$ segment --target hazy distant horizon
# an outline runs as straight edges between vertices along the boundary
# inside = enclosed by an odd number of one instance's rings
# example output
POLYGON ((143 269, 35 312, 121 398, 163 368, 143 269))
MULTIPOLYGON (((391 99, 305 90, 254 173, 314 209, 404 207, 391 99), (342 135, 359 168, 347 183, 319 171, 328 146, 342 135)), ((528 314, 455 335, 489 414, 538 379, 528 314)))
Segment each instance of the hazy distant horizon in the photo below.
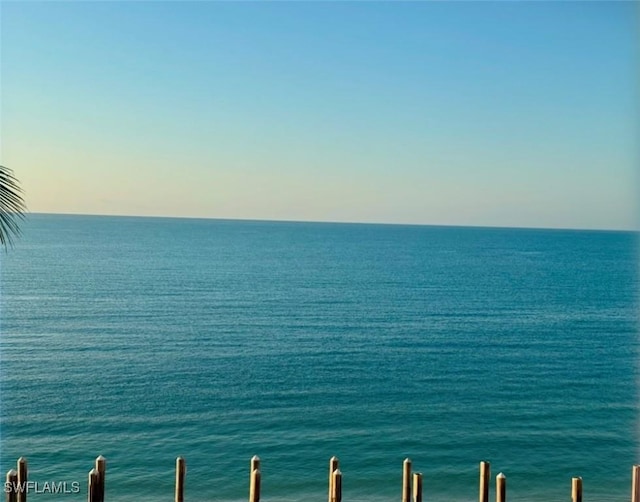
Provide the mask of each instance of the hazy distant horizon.
POLYGON ((479 228, 538 230, 594 231, 599 232, 621 232, 640 233, 640 228, 605 228, 585 227, 581 228, 565 227, 512 226, 500 225, 479 225, 459 223, 428 223, 377 221, 338 221, 316 220, 286 219, 246 218, 229 218, 198 216, 153 215, 131 214, 100 214, 78 213, 34 212, 28 212, 27 219, 30 215, 41 216, 57 216, 90 217, 108 218, 159 219, 199 220, 251 222, 294 223, 342 224, 349 225, 386 225, 409 226, 442 227, 479 228))

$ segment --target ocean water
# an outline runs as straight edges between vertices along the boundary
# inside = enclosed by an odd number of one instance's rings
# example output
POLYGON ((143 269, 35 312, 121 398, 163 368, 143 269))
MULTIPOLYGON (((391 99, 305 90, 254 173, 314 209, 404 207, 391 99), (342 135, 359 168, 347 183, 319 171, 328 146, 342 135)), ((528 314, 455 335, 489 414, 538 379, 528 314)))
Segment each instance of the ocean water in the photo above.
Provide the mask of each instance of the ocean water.
POLYGON ((107 458, 107 499, 119 501, 172 501, 175 459, 180 454, 187 460, 186 499, 194 502, 247 500, 250 457, 260 455, 263 501, 326 501, 329 457, 340 457, 344 501, 399 501, 403 459, 410 456, 415 470, 424 473, 424 500, 458 502, 478 500, 478 462, 490 460, 492 474, 505 473, 509 500, 534 501, 570 500, 571 476, 582 476, 586 501, 629 501, 632 465, 639 462, 638 337, 638 233, 612 232, 36 215, 30 215, 16 248, 1 256, 0 390, 0 468, 5 474, 20 456, 27 457, 32 481, 80 483, 80 494, 31 494, 32 502, 86 500, 87 473, 99 453, 107 458))

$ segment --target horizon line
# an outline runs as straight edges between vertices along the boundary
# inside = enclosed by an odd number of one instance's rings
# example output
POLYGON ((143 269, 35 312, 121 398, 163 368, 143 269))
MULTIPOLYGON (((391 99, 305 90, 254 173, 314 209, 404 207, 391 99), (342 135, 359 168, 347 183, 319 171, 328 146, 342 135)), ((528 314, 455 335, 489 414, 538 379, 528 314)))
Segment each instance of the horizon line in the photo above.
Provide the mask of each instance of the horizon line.
POLYGON ((27 218, 31 215, 44 216, 67 216, 90 217, 119 218, 177 219, 188 220, 202 220, 244 222, 285 223, 349 225, 373 225, 396 226, 431 227, 462 228, 495 229, 530 230, 584 231, 599 232, 623 232, 640 234, 640 228, 610 228, 588 227, 554 227, 532 226, 493 225, 471 224, 423 223, 394 222, 366 221, 307 220, 256 218, 237 218, 202 216, 156 215, 116 214, 44 212, 37 211, 24 213, 27 218))

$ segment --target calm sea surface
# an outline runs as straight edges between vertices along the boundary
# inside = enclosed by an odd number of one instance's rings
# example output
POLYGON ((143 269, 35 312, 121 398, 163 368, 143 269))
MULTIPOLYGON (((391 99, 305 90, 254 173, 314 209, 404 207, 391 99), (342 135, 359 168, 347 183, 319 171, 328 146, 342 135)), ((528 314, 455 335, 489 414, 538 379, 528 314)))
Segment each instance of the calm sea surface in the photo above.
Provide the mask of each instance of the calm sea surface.
POLYGON ((86 500, 86 475, 98 453, 107 457, 107 498, 113 501, 172 501, 175 457, 187 458, 187 501, 238 501, 247 499, 249 459, 257 453, 261 458, 264 501, 326 501, 327 465, 332 454, 340 458, 344 501, 399 501, 403 458, 412 457, 414 470, 423 472, 426 501, 477 501, 478 462, 490 460, 493 475, 505 472, 510 501, 569 501, 572 476, 583 476, 585 500, 629 501, 632 465, 639 462, 638 337, 638 233, 472 228, 31 215, 16 248, 1 256, 0 469, 5 474, 19 456, 27 457, 34 482, 80 482, 81 493, 62 495, 32 494, 30 502, 86 500))

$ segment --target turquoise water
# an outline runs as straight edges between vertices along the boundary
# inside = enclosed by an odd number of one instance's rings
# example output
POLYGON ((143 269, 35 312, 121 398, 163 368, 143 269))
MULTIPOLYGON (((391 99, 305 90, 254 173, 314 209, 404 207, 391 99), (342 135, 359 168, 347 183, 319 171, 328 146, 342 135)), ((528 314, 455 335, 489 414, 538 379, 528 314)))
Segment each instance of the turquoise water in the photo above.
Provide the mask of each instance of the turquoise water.
POLYGON ((262 458, 263 500, 326 500, 327 465, 332 454, 341 458, 344 501, 399 501, 402 460, 411 456, 415 470, 423 472, 425 499, 435 501, 477 501, 478 462, 490 460, 493 474, 506 473, 509 500, 535 501, 570 500, 571 476, 583 476, 585 500, 629 500, 632 464, 638 463, 638 237, 636 233, 506 229, 31 215, 16 249, 2 255, 2 313, 0 357, 0 468, 4 474, 20 455, 28 458, 32 480, 81 482, 81 494, 35 495, 29 500, 86 500, 86 475, 98 453, 107 457, 107 498, 120 501, 172 501, 174 458, 182 454, 187 460, 187 500, 233 501, 247 499, 249 460, 255 453, 262 458))

